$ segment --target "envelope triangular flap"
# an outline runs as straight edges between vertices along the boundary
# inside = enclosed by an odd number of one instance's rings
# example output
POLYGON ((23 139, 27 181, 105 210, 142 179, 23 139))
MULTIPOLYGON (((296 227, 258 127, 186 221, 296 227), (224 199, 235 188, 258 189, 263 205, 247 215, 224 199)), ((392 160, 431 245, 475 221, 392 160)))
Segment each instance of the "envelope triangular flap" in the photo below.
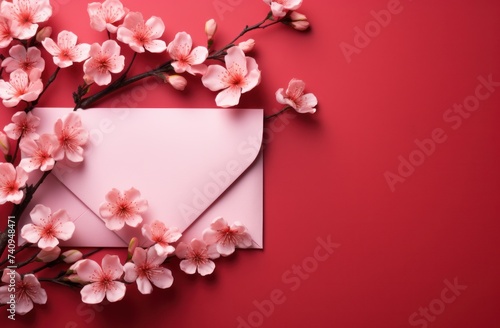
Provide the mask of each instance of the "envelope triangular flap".
MULTIPOLYGON (((91 210, 97 215, 107 192, 114 188, 125 190, 134 186, 151 205, 145 216, 146 221, 159 219, 183 231, 197 219, 255 160, 260 150, 263 127, 263 111, 259 109, 180 109, 142 108, 138 109, 120 108, 96 108, 78 112, 86 129, 90 130, 90 141, 86 147, 84 163, 72 167, 58 164, 53 174, 91 210)), ((55 121, 70 112, 70 108, 39 108, 33 113, 41 118, 40 132, 52 132, 55 121)))

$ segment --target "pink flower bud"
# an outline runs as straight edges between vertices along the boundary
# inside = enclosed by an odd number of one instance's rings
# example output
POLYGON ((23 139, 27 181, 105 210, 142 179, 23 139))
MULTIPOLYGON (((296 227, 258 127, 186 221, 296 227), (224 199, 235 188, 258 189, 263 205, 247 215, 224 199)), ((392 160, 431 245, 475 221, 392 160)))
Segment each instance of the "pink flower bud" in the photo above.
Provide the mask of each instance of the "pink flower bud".
POLYGON ((90 76, 86 74, 85 74, 83 78, 84 82, 88 85, 90 85, 94 83, 94 79, 90 76))
POLYGON ((205 24, 205 32, 207 36, 208 40, 211 40, 215 34, 217 29, 217 25, 214 19, 209 19, 205 24))
POLYGON ((131 259, 138 244, 138 239, 135 237, 133 237, 130 241, 128 247, 128 254, 127 261, 129 261, 131 259))
POLYGON ((48 26, 41 28, 40 30, 36 35, 36 40, 37 42, 41 42, 47 38, 51 36, 52 32, 52 27, 48 26))
POLYGON ((82 259, 83 255, 80 251, 76 250, 69 250, 63 253, 62 254, 62 258, 65 263, 74 263, 79 260, 82 259))
POLYGON ((46 263, 51 262, 59 258, 60 252, 61 254, 61 249, 57 246, 52 249, 48 250, 44 249, 42 249, 38 255, 37 254, 36 260, 40 262, 44 262, 46 263))
POLYGON ((244 53, 248 53, 249 52, 254 48, 255 44, 255 40, 253 39, 249 39, 245 41, 239 43, 238 46, 244 53))
POLYGON ((67 272, 67 273, 72 274, 77 272, 79 266, 83 261, 84 260, 80 260, 76 261, 74 264, 73 263, 70 267, 67 272))
POLYGON ((174 89, 181 91, 184 90, 187 84, 187 80, 182 76, 178 75, 171 75, 169 76, 168 77, 168 83, 170 83, 174 89))
POLYGON ((288 24, 291 26, 295 29, 300 31, 304 31, 308 29, 310 25, 310 24, 305 15, 297 12, 296 11, 292 11, 289 15, 289 19, 290 23, 288 24))
POLYGON ((0 131, 0 150, 4 155, 8 155, 8 154, 10 150, 10 144, 6 135, 6 134, 0 131))

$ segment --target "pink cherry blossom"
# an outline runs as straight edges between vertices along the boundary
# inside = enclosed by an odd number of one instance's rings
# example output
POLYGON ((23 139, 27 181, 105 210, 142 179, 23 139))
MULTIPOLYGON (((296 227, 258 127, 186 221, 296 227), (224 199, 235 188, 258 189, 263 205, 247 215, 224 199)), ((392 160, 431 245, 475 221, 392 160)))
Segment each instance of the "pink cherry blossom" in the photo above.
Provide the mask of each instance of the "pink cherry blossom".
POLYGON ((106 254, 102 260, 102 269, 95 261, 87 259, 80 262, 76 268, 76 271, 79 279, 84 282, 91 282, 81 289, 82 302, 89 304, 97 304, 103 301, 105 296, 109 302, 115 302, 121 300, 125 296, 126 287, 123 282, 118 281, 122 275, 124 271, 118 256, 106 254))
POLYGON ((252 239, 245 226, 241 222, 236 222, 231 226, 221 217, 218 218, 214 219, 209 228, 205 229, 203 233, 203 239, 208 245, 216 244, 217 250, 221 255, 226 256, 231 254, 235 251, 235 247, 246 248, 252 246, 252 239))
POLYGON ((159 53, 165 51, 166 47, 166 43, 161 40, 156 40, 164 34, 165 26, 161 18, 154 16, 150 18, 145 22, 141 13, 137 12, 129 12, 126 16, 122 25, 117 29, 117 38, 118 40, 127 44, 135 51, 139 53, 145 52, 145 50, 154 53, 159 53))
POLYGON ((227 52, 225 58, 226 68, 219 65, 213 65, 209 66, 207 72, 202 78, 203 85, 213 91, 224 90, 219 93, 216 98, 216 104, 221 107, 230 107, 238 104, 241 94, 249 91, 260 83, 261 73, 255 60, 250 57, 246 57, 243 51, 238 47, 232 47, 227 52))
POLYGON ((189 274, 194 274, 197 270, 200 275, 204 276, 212 273, 215 268, 215 263, 211 259, 219 258, 220 254, 216 251, 215 247, 209 246, 203 241, 194 238, 189 244, 182 242, 180 242, 176 249, 176 254, 180 259, 184 259, 180 262, 180 269, 189 274))
POLYGON ((167 50, 173 60, 172 65, 176 73, 182 73, 186 71, 192 75, 205 73, 206 65, 201 64, 207 59, 208 51, 206 47, 199 46, 192 49, 192 38, 187 32, 178 32, 173 41, 169 43, 167 50))
POLYGON ((20 189, 24 187, 28 179, 28 175, 23 168, 19 167, 14 168, 14 166, 10 163, 0 163, 0 204, 3 204, 7 202, 11 202, 15 204, 20 204, 23 198, 24 194, 20 189))
POLYGON ((14 33, 12 29, 12 21, 0 14, 0 48, 4 48, 8 47, 11 43, 14 37, 14 33))
POLYGON ((57 161, 67 158, 70 161, 76 163, 83 161, 83 146, 88 142, 89 133, 83 127, 80 117, 76 113, 72 112, 64 117, 63 119, 59 119, 55 124, 54 129, 55 134, 58 140, 58 145, 53 154, 53 158, 57 161))
POLYGON ((8 83, 2 79, 0 81, 0 96, 3 100, 3 104, 7 107, 14 107, 21 101, 31 102, 37 99, 43 89, 43 84, 40 78, 41 76, 41 70, 33 68, 29 74, 29 75, 21 69, 18 69, 10 73, 10 79, 8 83))
POLYGON ((87 10, 90 18, 90 26, 94 29, 98 31, 104 31, 106 28, 108 32, 112 33, 116 33, 118 27, 113 24, 121 20, 125 15, 128 11, 119 0, 107 0, 102 3, 96 2, 88 4, 87 10))
POLYGON ((85 43, 79 44, 77 46, 77 36, 72 32, 64 30, 59 33, 57 39, 57 45, 52 38, 47 37, 41 42, 44 47, 53 57, 54 64, 62 68, 69 67, 75 62, 81 62, 85 60, 89 57, 90 45, 85 43))
POLYGON ((15 113, 12 117, 12 123, 5 126, 4 130, 8 137, 14 140, 16 140, 22 137, 37 139, 40 136, 36 133, 36 129, 39 124, 40 118, 34 115, 30 112, 26 114, 23 110, 15 113))
POLYGON ((13 0, 12 2, 6 1, 1 1, 1 12, 4 17, 9 17, 12 21, 12 28, 16 37, 22 40, 25 40, 35 36, 38 27, 38 23, 47 21, 52 14, 52 8, 48 0, 13 0))
POLYGON ((5 71, 9 73, 17 69, 21 69, 29 74, 34 67, 42 71, 43 71, 45 67, 45 62, 43 58, 41 58, 41 54, 40 50, 35 47, 30 47, 26 50, 25 46, 19 45, 15 45, 9 49, 9 53, 10 57, 5 58, 1 65, 3 67, 5 67, 5 71))
POLYGON ((135 188, 131 188, 123 192, 122 192, 114 188, 105 196, 106 202, 102 203, 99 209, 99 213, 105 222, 107 228, 111 230, 119 230, 123 228, 125 224, 126 224, 132 227, 136 227, 141 223, 143 219, 141 215, 143 213, 148 209, 148 204, 147 200, 142 199, 139 191, 135 188))
POLYGON ((304 94, 305 83, 301 80, 297 79, 292 79, 289 83, 288 87, 286 91, 282 88, 278 89, 276 93, 276 99, 279 103, 288 105, 293 108, 300 113, 315 113, 316 111, 317 99, 315 95, 311 93, 304 94))
POLYGON ((152 284, 157 287, 163 289, 169 288, 173 283, 173 279, 171 271, 165 268, 160 266, 164 262, 168 254, 158 255, 155 249, 151 247, 147 251, 144 249, 139 247, 134 250, 132 258, 132 262, 129 262, 124 265, 124 272, 125 270, 124 280, 130 283, 136 281, 139 291, 143 294, 150 294, 152 291, 152 284))
POLYGON ((27 172, 31 172, 38 169, 42 171, 49 171, 54 167, 55 163, 53 156, 53 152, 58 146, 58 140, 56 136, 52 134, 43 134, 40 138, 36 140, 29 138, 23 138, 20 143, 20 149, 25 157, 20 161, 19 166, 23 168, 27 172))
POLYGON ((288 11, 293 10, 297 10, 302 4, 302 0, 262 0, 269 5, 270 5, 272 12, 273 16, 277 17, 281 17, 285 16, 288 11))
POLYGON ((167 228, 164 223, 156 219, 152 224, 145 224, 142 228, 142 235, 155 243, 154 247, 159 255, 168 255, 174 252, 175 248, 169 244, 176 242, 182 235, 177 228, 167 228))
POLYGON ((62 209, 52 213, 50 208, 40 204, 37 204, 30 213, 30 216, 33 223, 27 224, 21 228, 21 236, 29 242, 32 243, 38 243, 38 248, 50 250, 59 244, 59 240, 65 241, 71 238, 75 230, 75 225, 71 220, 66 211, 62 209))
POLYGON ((47 300, 47 295, 45 290, 41 286, 34 274, 26 274, 22 279, 20 274, 7 268, 4 271, 1 279, 6 285, 0 287, 0 304, 6 304, 11 298, 12 292, 12 288, 9 287, 12 277, 15 282, 15 302, 16 300, 15 312, 21 315, 24 315, 33 309, 33 303, 38 304, 45 304, 47 300))
POLYGON ((113 40, 108 40, 103 42, 102 46, 97 43, 92 44, 89 52, 90 58, 85 61, 84 66, 84 73, 98 85, 108 85, 111 81, 111 73, 120 73, 124 68, 125 57, 120 54, 121 47, 113 40))

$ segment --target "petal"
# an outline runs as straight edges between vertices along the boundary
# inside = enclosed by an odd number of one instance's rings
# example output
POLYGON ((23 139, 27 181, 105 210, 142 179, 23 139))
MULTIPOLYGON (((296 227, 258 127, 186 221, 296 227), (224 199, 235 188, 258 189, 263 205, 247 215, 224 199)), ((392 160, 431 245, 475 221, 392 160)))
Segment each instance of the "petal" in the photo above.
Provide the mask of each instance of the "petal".
POLYGON ((81 280, 86 282, 91 281, 97 281, 98 277, 102 274, 102 270, 100 266, 94 261, 93 260, 85 259, 86 260, 82 260, 78 266, 77 270, 77 274, 78 276, 81 280))
POLYGON ((235 46, 227 50, 227 55, 224 57, 227 69, 230 72, 237 71, 243 76, 247 76, 247 63, 245 55, 243 51, 238 47, 235 46))
POLYGON ((241 89, 238 87, 231 87, 219 92, 219 93, 216 97, 216 102, 217 106, 226 108, 234 106, 238 104, 241 94, 241 89))
POLYGON ((91 45, 83 43, 78 45, 77 45, 72 49, 71 53, 72 57, 72 61, 77 62, 81 62, 89 58, 90 46, 91 45))
POLYGON ((242 93, 246 93, 254 88, 260 83, 261 79, 261 74, 260 70, 256 69, 250 71, 248 75, 245 78, 245 84, 242 88, 242 93))
POLYGON ((210 228, 216 231, 219 230, 224 230, 229 228, 229 226, 227 222, 224 218, 220 217, 218 217, 214 219, 210 225, 210 228))
POLYGON ((141 265, 145 263, 146 263, 147 255, 150 252, 146 252, 146 250, 142 248, 138 247, 134 250, 134 252, 132 257, 132 261, 136 264, 141 265))
POLYGON ((59 240, 53 236, 49 236, 45 237, 42 237, 38 242, 38 247, 42 249, 50 250, 55 247, 59 244, 59 240))
MULTIPOLYGON (((8 289, 10 287, 6 286, 1 286, 0 289, 0 304, 7 304, 7 302, 11 299, 10 295, 12 295, 12 292, 9 292, 8 289)), ((7 282, 8 284, 8 281, 7 282)))
POLYGON ((162 254, 160 255, 157 251, 155 247, 150 247, 147 252, 147 260, 148 264, 154 266, 158 266, 162 264, 164 262, 167 257, 167 253, 162 254))
POLYGON ((72 237, 75 230, 75 224, 72 222, 65 222, 59 225, 58 224, 58 229, 55 234, 56 235, 54 236, 63 241, 69 240, 72 237))
POLYGON ((288 87, 286 91, 286 95, 293 100, 295 100, 302 96, 304 91, 305 85, 305 83, 301 80, 296 79, 292 79, 289 83, 288 87))
POLYGON ((119 230, 123 228, 125 224, 125 221, 121 219, 114 217, 107 219, 103 219, 107 228, 113 231, 115 231, 119 230))
MULTIPOLYGON (((17 314, 23 315, 27 313, 33 309, 33 303, 31 299, 25 295, 21 296, 23 297, 16 297, 16 305, 15 310, 17 314)), ((16 292, 16 296, 18 295, 16 292)))
POLYGON ((193 274, 196 272, 197 266, 190 260, 182 260, 180 263, 180 269, 186 273, 189 274, 193 274))
POLYGON ((128 202, 132 202, 138 198, 140 198, 141 194, 140 191, 132 187, 124 192, 124 199, 128 202))
POLYGON ((134 202, 134 205, 137 212, 141 213, 145 212, 148 208, 148 204, 147 200, 143 199, 139 199, 134 202))
POLYGON ((106 294, 104 289, 99 288, 96 283, 95 283, 84 286, 81 290, 82 301, 85 303, 90 304, 97 304, 102 302, 103 301, 106 294))
POLYGON ((177 246, 175 252, 176 256, 181 259, 182 259, 186 258, 189 250, 189 246, 185 243, 184 242, 180 242, 177 246))
POLYGON ((211 229, 205 229, 203 232, 202 237, 203 235, 203 240, 209 245, 217 243, 218 239, 218 233, 215 231, 211 229))
POLYGON ((315 108, 313 107, 317 106, 318 101, 315 95, 311 93, 307 93, 309 94, 305 94, 299 98, 297 102, 300 106, 296 110, 300 113, 313 113, 315 112, 315 108))
POLYGON ((161 267, 154 269, 154 272, 151 273, 150 278, 151 282, 157 287, 163 289, 165 289, 171 287, 173 283, 173 277, 171 271, 165 268, 161 267))
POLYGON ((105 199, 109 202, 112 203, 116 203, 119 199, 122 196, 120 191, 118 189, 114 188, 112 190, 105 195, 105 199))
POLYGON ((151 16, 146 22, 145 25, 150 28, 151 33, 151 37, 152 39, 156 39, 160 38, 163 34, 165 29, 165 26, 161 18, 155 16, 151 16))
POLYGON ((190 55, 190 64, 192 65, 196 65, 200 64, 204 62, 208 56, 208 52, 207 48, 201 46, 197 46, 199 47, 194 48, 190 55))
POLYGON ((30 213, 30 216, 34 224, 39 226, 43 226, 47 224, 48 220, 48 218, 51 214, 51 209, 41 204, 37 204, 32 210, 30 213))
POLYGON ((138 278, 137 267, 134 263, 129 262, 124 265, 124 269, 125 273, 124 278, 125 281, 130 283, 134 282, 138 278))
POLYGON ((63 30, 58 35, 58 44, 61 49, 69 49, 74 48, 77 42, 77 35, 69 31, 63 30))
POLYGON ((217 246, 217 250, 221 255, 226 256, 231 255, 235 250, 235 245, 231 243, 218 243, 217 246))
POLYGON ((194 238, 193 238, 191 242, 191 246, 192 250, 196 253, 200 253, 205 250, 206 250, 207 246, 207 245, 204 241, 194 238))
POLYGON ((281 104, 286 104, 285 99, 284 99, 286 95, 285 96, 284 89, 285 88, 279 88, 276 92, 275 94, 277 102, 281 104))
POLYGON ((142 277, 137 278, 136 282, 138 287, 138 290, 143 294, 149 294, 151 293, 153 289, 151 283, 145 276, 140 276, 142 277))
POLYGON ((33 302, 37 304, 45 304, 47 300, 47 296, 46 291, 42 288, 41 287, 40 283, 37 279, 33 274, 26 274, 23 280, 24 284, 29 285, 31 290, 29 294, 30 297, 33 302))
POLYGON ((210 274, 214 271, 215 267, 215 263, 212 261, 207 261, 207 262, 198 266, 198 273, 203 276, 210 274))
POLYGON ((102 269, 105 273, 110 274, 110 277, 114 280, 119 279, 123 273, 123 266, 121 265, 119 257, 116 255, 112 255, 106 254, 102 260, 102 269))
POLYGON ((120 54, 120 50, 121 48, 116 41, 112 40, 108 40, 104 41, 101 48, 101 52, 106 54, 108 56, 116 56, 120 54))
POLYGON ((126 291, 126 287, 124 283, 120 282, 114 281, 110 283, 106 292, 106 297, 109 302, 115 302, 121 300, 124 296, 126 291))
POLYGON ((137 26, 141 26, 144 25, 144 20, 142 14, 139 12, 129 12, 126 16, 123 23, 123 26, 133 31, 137 26))
POLYGON ((209 65, 206 74, 202 77, 202 81, 203 85, 212 91, 217 91, 228 87, 228 84, 224 81, 223 77, 228 74, 227 69, 219 65, 209 65))
POLYGON ((58 56, 60 52, 60 49, 53 39, 49 38, 45 38, 41 43, 46 50, 48 52, 53 56, 58 56))
POLYGON ((31 243, 37 243, 41 236, 38 227, 32 224, 27 224, 22 227, 21 232, 21 237, 31 243))
POLYGON ((191 50, 192 46, 192 38, 188 33, 184 32, 178 32, 175 37, 173 41, 168 44, 167 50, 170 55, 174 60, 178 60, 184 58, 188 56, 191 50))
POLYGON ((142 224, 143 219, 140 215, 136 214, 130 216, 125 220, 126 224, 132 227, 137 227, 141 222, 142 224))
POLYGON ((9 51, 9 55, 13 58, 17 60, 23 60, 23 62, 26 58, 27 53, 25 47, 21 45, 14 45, 9 51))
POLYGON ((153 40, 144 45, 144 48, 153 53, 158 53, 162 52, 166 50, 166 44, 164 41, 160 40, 153 40))

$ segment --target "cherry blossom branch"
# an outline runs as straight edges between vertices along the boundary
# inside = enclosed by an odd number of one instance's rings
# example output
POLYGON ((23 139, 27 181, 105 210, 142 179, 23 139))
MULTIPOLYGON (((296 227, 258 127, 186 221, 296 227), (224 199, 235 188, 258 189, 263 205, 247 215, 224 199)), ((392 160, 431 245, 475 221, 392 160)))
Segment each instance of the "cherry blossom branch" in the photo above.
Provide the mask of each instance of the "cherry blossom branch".
MULTIPOLYGON (((40 267, 36 269, 31 272, 30 273, 34 274, 39 272, 48 268, 50 268, 56 265, 64 262, 62 258, 59 258, 59 259, 55 261, 49 262, 40 267)), ((84 259, 104 249, 104 248, 100 247, 102 248, 97 248, 87 253, 82 256, 82 259, 84 259)))
POLYGON ((34 109, 35 107, 38 103, 43 94, 45 93, 49 86, 53 83, 59 72, 61 68, 58 66, 54 72, 49 78, 42 91, 36 100, 33 101, 29 103, 27 107, 25 108, 25 112, 27 113, 34 109))
MULTIPOLYGON (((12 255, 15 255, 19 253, 25 249, 33 245, 32 243, 26 243, 14 251, 12 255)), ((0 266, 4 265, 8 260, 8 258, 6 258, 0 262, 0 266)))
POLYGON ((286 111, 290 109, 292 109, 292 107, 291 106, 287 106, 285 107, 279 111, 271 115, 267 116, 264 117, 264 120, 269 120, 282 114, 286 111))
POLYGON ((22 137, 21 137, 17 140, 15 150, 13 155, 9 162, 11 162, 13 165, 15 161, 16 160, 20 145, 20 140, 21 142, 22 137))

